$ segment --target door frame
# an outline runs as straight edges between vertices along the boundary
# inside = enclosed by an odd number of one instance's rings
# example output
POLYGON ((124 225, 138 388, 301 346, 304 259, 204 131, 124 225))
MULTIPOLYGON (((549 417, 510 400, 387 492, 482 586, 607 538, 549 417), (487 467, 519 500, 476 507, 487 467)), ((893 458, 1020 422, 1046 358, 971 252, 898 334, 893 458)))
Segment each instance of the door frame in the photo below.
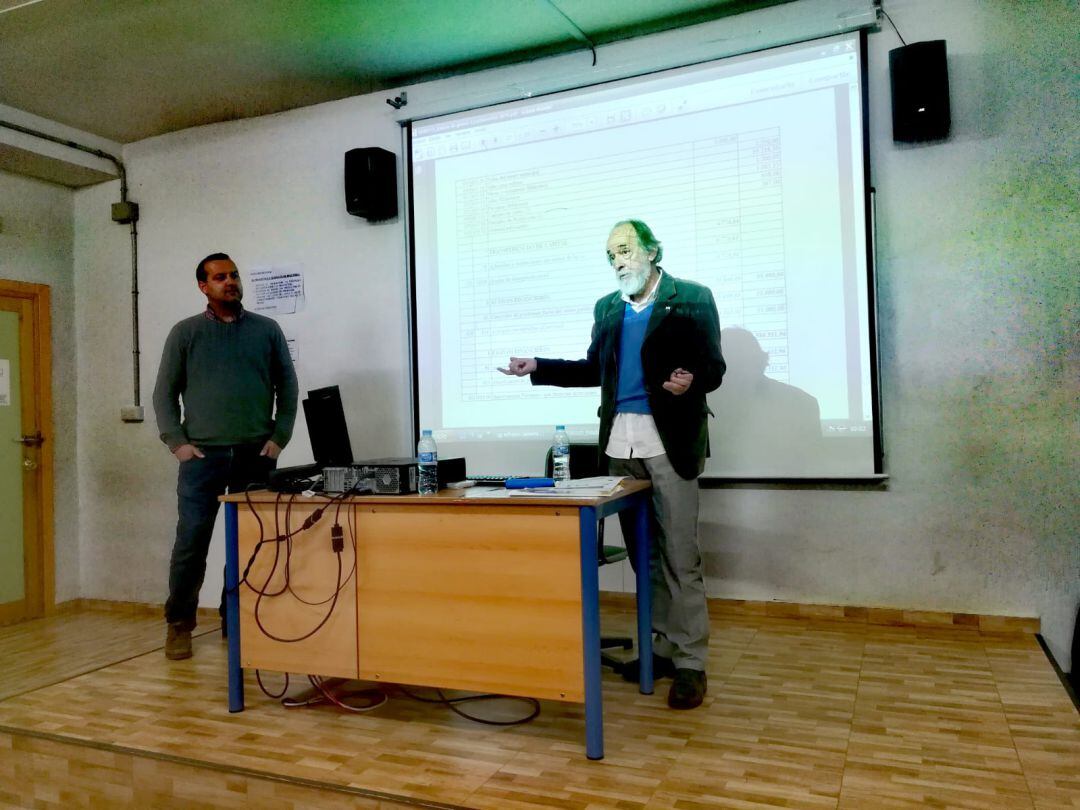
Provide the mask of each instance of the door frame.
POLYGON ((20 322, 21 415, 31 414, 34 424, 45 440, 39 448, 39 463, 37 469, 23 479, 25 557, 29 575, 24 599, 26 620, 55 613, 54 500, 54 470, 51 369, 51 291, 48 285, 0 279, 0 297, 18 300, 33 319, 28 337, 25 326, 20 322))

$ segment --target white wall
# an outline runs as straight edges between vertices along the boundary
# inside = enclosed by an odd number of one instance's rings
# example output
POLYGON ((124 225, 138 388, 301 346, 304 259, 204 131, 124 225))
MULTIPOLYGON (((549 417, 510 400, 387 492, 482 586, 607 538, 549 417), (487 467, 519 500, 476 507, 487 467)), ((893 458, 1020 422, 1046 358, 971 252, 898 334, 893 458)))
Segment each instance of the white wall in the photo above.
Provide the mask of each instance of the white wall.
MULTIPOLYGON (((717 596, 1040 616, 1052 650, 1065 668, 1080 584, 1077 532, 1076 383, 1080 366, 1076 336, 1075 166, 1075 92, 1066 60, 1077 19, 1071 3, 892 0, 887 7, 909 41, 945 38, 950 53, 954 133, 947 143, 913 147, 892 143, 886 51, 899 44, 890 28, 870 36, 871 147, 874 183, 878 189, 879 323, 888 491, 731 489, 705 491, 700 519, 711 595, 717 596)), ((287 333, 300 336, 300 388, 341 384, 356 455, 403 454, 410 448, 403 222, 370 225, 343 212, 341 154, 350 147, 375 145, 401 151, 386 92, 254 120, 217 125, 157 138, 125 148, 133 199, 142 204, 143 396, 148 400, 164 335, 173 322, 203 306, 191 275, 198 257, 224 249, 244 268, 302 262, 307 272, 307 310, 280 320, 287 333)), ((78 378, 84 596, 162 601, 174 516, 174 462, 155 438, 152 420, 141 426, 119 425, 118 410, 129 397, 126 238, 102 208, 117 192, 103 188, 79 193, 76 211, 78 335, 84 354, 78 378)), ((306 462, 309 452, 302 421, 282 463, 306 462)), ((216 603, 221 556, 219 542, 214 550, 203 604, 216 603)), ((466 95, 479 76, 438 82, 438 91, 466 95)))
MULTIPOLYGON (((88 461, 80 473, 80 496, 86 507, 82 564, 84 594, 90 597, 162 602, 167 592, 168 561, 175 525, 175 461, 157 437, 150 400, 164 339, 174 322, 206 307, 193 276, 197 261, 213 251, 227 251, 245 272, 257 267, 303 264, 308 302, 303 312, 278 318, 285 332, 299 341, 298 373, 301 391, 337 383, 347 407, 354 451, 358 458, 408 454, 410 443, 407 307, 404 237, 400 221, 374 225, 345 213, 342 181, 343 153, 356 146, 377 146, 400 151, 400 132, 381 96, 342 101, 275 116, 188 131, 142 142, 125 148, 131 199, 140 203, 140 256, 142 393, 148 420, 139 426, 119 422, 119 407, 130 402, 130 285, 126 230, 108 222, 109 204, 119 196, 116 182, 80 193, 77 206, 79 345, 94 345, 97 351, 80 365, 79 387, 87 398, 80 412, 80 443, 88 461)), ((281 457, 282 466, 312 461, 301 411, 294 440, 281 457)), ((221 585, 222 547, 217 541, 211 556, 202 602, 214 606, 221 585)))
POLYGON ((886 6, 908 42, 944 38, 948 44, 954 134, 944 144, 905 146, 891 142, 887 51, 900 44, 889 27, 870 37, 871 152, 878 218, 878 329, 888 492, 719 490, 706 497, 702 518, 712 594, 734 597, 1040 616, 1050 647, 1065 669, 1080 586, 1077 496, 1077 383, 1080 373, 1076 328, 1077 280, 1075 87, 1066 60, 1078 16, 1063 3, 1022 4, 893 0, 886 6))
POLYGON ((53 454, 55 469, 55 497, 54 547, 56 571, 55 592, 57 601, 71 600, 79 595, 79 549, 77 500, 71 496, 77 484, 75 428, 76 424, 76 391, 71 384, 76 368, 76 344, 74 330, 74 304, 72 278, 73 236, 72 191, 64 187, 0 172, 0 278, 49 285, 51 292, 53 414, 53 454))
POLYGON ((878 217, 878 329, 888 492, 716 490, 705 498, 702 516, 711 594, 740 598, 912 607, 934 610, 1040 616, 1052 651, 1065 668, 1080 588, 1077 495, 1077 383, 1080 373, 1076 328, 1077 280, 1075 87, 1065 59, 1078 16, 1062 3, 892 2, 886 6, 908 41, 944 38, 948 43, 953 119, 953 136, 944 144, 905 146, 892 143, 887 51, 900 44, 889 27, 870 37, 871 153, 878 217))

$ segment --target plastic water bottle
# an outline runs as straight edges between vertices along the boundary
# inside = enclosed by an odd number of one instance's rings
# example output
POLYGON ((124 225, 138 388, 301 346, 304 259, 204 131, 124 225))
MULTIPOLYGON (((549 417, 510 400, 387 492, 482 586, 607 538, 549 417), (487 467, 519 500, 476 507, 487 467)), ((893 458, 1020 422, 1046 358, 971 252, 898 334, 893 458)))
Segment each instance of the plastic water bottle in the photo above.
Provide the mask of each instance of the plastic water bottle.
POLYGON ((555 431, 552 444, 553 476, 555 481, 562 481, 571 479, 570 468, 570 458, 569 439, 564 425, 557 425, 555 431))
POLYGON ((417 447, 419 473, 419 494, 424 495, 432 495, 438 491, 438 455, 437 446, 430 429, 424 429, 417 447))

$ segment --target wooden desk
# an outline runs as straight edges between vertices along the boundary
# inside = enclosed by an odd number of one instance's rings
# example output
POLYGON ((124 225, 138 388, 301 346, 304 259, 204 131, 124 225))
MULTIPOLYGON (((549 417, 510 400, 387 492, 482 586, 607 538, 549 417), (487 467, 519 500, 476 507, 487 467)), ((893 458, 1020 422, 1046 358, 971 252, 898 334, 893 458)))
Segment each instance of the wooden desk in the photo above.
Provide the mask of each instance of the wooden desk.
MULTIPOLYGON (((353 496, 332 504, 326 495, 306 498, 263 491, 222 497, 226 505, 226 569, 230 712, 243 711, 243 667, 534 697, 585 704, 587 757, 600 760, 603 748, 596 528, 598 519, 633 508, 641 536, 649 535, 648 482, 630 481, 615 495, 597 498, 466 496, 462 491, 444 490, 433 496, 353 496), (321 507, 324 513, 314 526, 293 536, 288 590, 284 586, 285 543, 265 542, 253 563, 251 559, 260 538, 268 541, 284 533, 286 516, 293 531, 321 507), (345 543, 340 555, 332 550, 332 530, 335 522, 342 527, 345 543), (249 566, 245 585, 237 589, 242 569, 249 566), (259 596, 250 584, 267 593, 283 591, 280 596, 259 596)), ((642 693, 653 693, 648 541, 637 544, 638 639, 642 693)))

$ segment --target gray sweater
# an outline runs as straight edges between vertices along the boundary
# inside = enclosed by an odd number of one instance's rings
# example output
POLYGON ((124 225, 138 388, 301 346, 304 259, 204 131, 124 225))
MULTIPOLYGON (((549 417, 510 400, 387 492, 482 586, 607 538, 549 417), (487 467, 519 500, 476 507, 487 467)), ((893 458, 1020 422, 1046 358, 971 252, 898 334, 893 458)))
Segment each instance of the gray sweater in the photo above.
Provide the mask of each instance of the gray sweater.
POLYGON ((240 320, 227 323, 210 319, 204 313, 185 319, 175 325, 166 340, 153 396, 153 402, 161 440, 172 450, 186 443, 209 446, 264 443, 268 438, 283 448, 291 437, 297 409, 298 384, 284 335, 276 321, 245 310, 240 320), (179 401, 183 400, 183 420, 179 401))

